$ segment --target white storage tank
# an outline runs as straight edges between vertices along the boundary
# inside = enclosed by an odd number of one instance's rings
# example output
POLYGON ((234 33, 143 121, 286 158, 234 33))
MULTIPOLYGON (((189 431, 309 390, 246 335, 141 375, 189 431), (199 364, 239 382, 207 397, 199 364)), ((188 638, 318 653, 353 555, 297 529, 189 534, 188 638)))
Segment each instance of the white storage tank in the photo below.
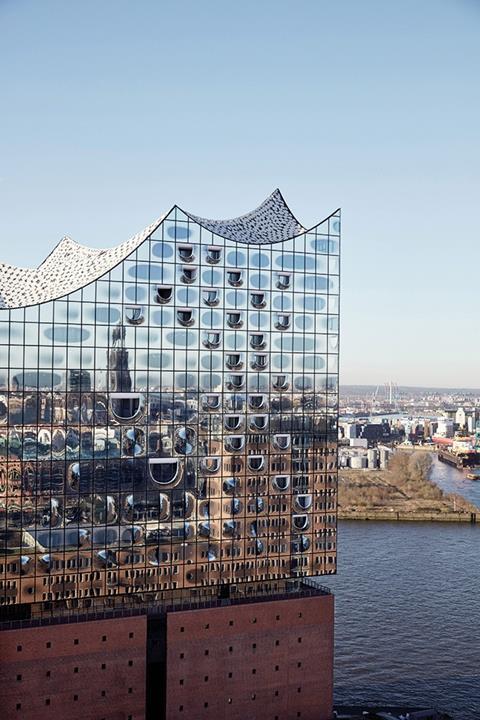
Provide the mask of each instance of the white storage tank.
POLYGON ((373 448, 368 450, 367 455, 368 461, 368 465, 369 469, 375 469, 378 467, 378 463, 379 455, 377 448, 373 448))
POLYGON ((366 454, 365 456, 355 455, 356 456, 351 456, 350 461, 350 467, 353 469, 362 469, 367 468, 367 466, 368 462, 366 454))

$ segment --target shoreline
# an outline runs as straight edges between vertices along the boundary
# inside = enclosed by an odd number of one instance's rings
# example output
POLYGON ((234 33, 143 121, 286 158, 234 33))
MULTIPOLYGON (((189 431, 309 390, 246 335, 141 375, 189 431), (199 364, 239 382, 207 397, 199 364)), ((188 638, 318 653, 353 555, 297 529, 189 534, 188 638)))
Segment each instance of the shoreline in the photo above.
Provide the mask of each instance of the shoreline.
POLYGON ((407 454, 406 452, 395 453, 386 469, 339 469, 339 490, 337 516, 339 520, 357 521, 420 522, 434 522, 480 524, 480 508, 456 493, 445 492, 437 485, 432 477, 432 462, 425 452, 419 453, 413 452, 407 454))
POLYGON ((480 524, 480 509, 478 513, 446 512, 433 513, 400 511, 375 511, 377 510, 343 511, 338 510, 337 516, 337 520, 358 521, 364 522, 369 521, 408 522, 434 522, 457 523, 480 524))

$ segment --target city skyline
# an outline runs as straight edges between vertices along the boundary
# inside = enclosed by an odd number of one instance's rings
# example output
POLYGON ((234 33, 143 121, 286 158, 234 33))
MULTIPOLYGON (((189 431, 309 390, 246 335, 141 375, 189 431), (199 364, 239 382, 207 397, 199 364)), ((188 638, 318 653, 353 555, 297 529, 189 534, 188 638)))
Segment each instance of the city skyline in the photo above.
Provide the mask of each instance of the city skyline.
POLYGON ((3 97, 8 110, 2 118, 0 204, 1 261, 35 267, 65 233, 84 246, 113 247, 128 238, 175 201, 209 216, 230 217, 251 208, 274 187, 281 186, 295 214, 309 224, 341 205, 344 218, 341 383, 376 383, 392 378, 397 384, 433 386, 477 386, 476 341, 470 329, 480 220, 475 210, 480 165, 478 137, 480 104, 474 91, 480 57, 477 39, 480 13, 474 2, 406 2, 394 7, 370 0, 360 5, 348 0, 338 5, 304 2, 297 9, 288 3, 230 6, 211 1, 206 9, 188 1, 182 14, 177 7, 147 2, 134 10, 126 3, 83 3, 81 9, 69 4, 1 3, 3 97))

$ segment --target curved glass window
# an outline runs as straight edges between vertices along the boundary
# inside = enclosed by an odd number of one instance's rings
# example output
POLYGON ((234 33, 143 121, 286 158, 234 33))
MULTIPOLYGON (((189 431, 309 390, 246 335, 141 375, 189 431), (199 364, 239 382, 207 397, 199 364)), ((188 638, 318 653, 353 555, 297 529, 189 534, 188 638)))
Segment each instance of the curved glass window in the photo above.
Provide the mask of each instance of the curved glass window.
POLYGON ((149 471, 151 479, 158 485, 167 486, 172 486, 178 483, 180 471, 179 460, 172 458, 149 458, 149 471))
POLYGON ((243 323, 242 316, 240 312, 227 312, 226 315, 227 323, 229 327, 237 329, 242 327, 243 323))
POLYGON ((203 396, 203 400, 202 405, 203 409, 211 411, 213 410, 217 410, 221 408, 221 402, 220 395, 216 394, 207 395, 203 396))
POLYGON ((240 435, 232 435, 230 436, 226 436, 224 440, 225 450, 229 452, 238 452, 244 449, 245 444, 245 440, 244 436, 240 435))
POLYGON ((207 248, 206 261, 211 264, 217 264, 221 259, 221 247, 217 246, 210 246, 207 248))
POLYGON ((276 375, 272 376, 272 387, 276 390, 280 391, 284 391, 288 390, 289 386, 289 382, 287 376, 282 374, 283 375, 276 375))
POLYGON ((197 278, 197 267, 183 267, 182 270, 181 276, 180 278, 182 282, 186 284, 190 284, 194 282, 197 278))
POLYGON ((243 425, 243 420, 241 415, 224 415, 224 425, 226 430, 230 431, 234 431, 239 429, 243 425))
POLYGON ((193 245, 179 245, 178 248, 178 254, 180 261, 188 263, 193 262, 195 258, 193 249, 193 245))
POLYGON ((305 531, 309 526, 309 519, 308 515, 302 514, 300 515, 292 515, 292 525, 295 530, 300 531, 305 531))
POLYGON ((155 302, 159 304, 164 304, 168 303, 172 300, 173 294, 173 290, 172 286, 157 285, 155 295, 155 302))
POLYGON ((275 446, 278 450, 283 451, 287 450, 290 446, 290 439, 291 441, 290 435, 286 434, 277 434, 273 436, 273 442, 275 446))
POLYGON ((252 349, 258 350, 262 349, 266 347, 266 335, 263 333, 252 333, 250 336, 250 345, 252 349))
POLYGON ((294 499, 295 499, 295 506, 300 512, 305 511, 310 509, 312 505, 312 494, 302 494, 300 495, 296 495, 294 499))
POLYGON ((242 389, 245 385, 245 375, 241 374, 232 373, 227 376, 227 385, 228 389, 233 390, 237 390, 242 389))
POLYGON ((110 393, 110 408, 113 416, 117 421, 122 422, 131 421, 138 418, 143 411, 144 405, 144 399, 142 395, 138 393, 110 393))
POLYGON ((243 284, 243 279, 241 270, 231 270, 227 272, 227 280, 230 285, 234 287, 237 287, 243 284))
POLYGON ((285 491, 289 488, 290 484, 290 476, 286 475, 278 475, 273 478, 272 482, 274 489, 275 489, 281 492, 285 491))
POLYGON ((229 508, 232 515, 240 514, 243 508, 242 502, 237 498, 233 498, 230 502, 229 508))
POLYGON ((125 320, 128 324, 133 325, 138 325, 142 324, 145 320, 145 315, 143 306, 127 306, 125 309, 125 320))
POLYGON ((291 285, 291 274, 289 273, 277 273, 277 279, 276 284, 277 288, 284 290, 289 289, 291 285))
POLYGON ((243 365, 241 358, 241 353, 230 353, 226 355, 226 361, 225 359, 226 366, 230 369, 241 369, 243 365))
POLYGON ((200 464, 203 471, 213 474, 218 472, 221 467, 221 457, 206 457, 201 460, 200 464))
POLYGON ((264 407, 266 403, 266 396, 262 394, 250 394, 248 400, 250 409, 255 411, 256 410, 258 411, 264 407))
POLYGON ((275 324, 276 329, 283 331, 287 330, 290 326, 291 322, 290 315, 281 313, 277 313, 277 318, 275 324))
POLYGON ((248 469, 253 472, 258 472, 262 471, 265 467, 265 457, 260 455, 252 456, 254 455, 248 457, 248 469))
POLYGON ((265 293, 261 293, 255 292, 256 293, 251 293, 251 305, 256 308, 258 309, 262 308, 266 306, 266 300, 265 293))
POLYGON ((221 333, 213 331, 204 333, 202 342, 205 347, 212 349, 220 347, 221 343, 221 333))
POLYGON ((129 457, 136 457, 142 455, 145 450, 145 434, 140 428, 130 428, 125 433, 123 439, 122 450, 123 454, 129 457))
POLYGON ((268 366, 268 358, 267 354, 261 354, 255 353, 251 360, 251 368, 260 371, 265 370, 268 366))
POLYGON ((177 319, 180 324, 184 326, 192 326, 194 323, 193 310, 189 308, 182 308, 177 310, 177 319))
POLYGON ((215 289, 208 289, 202 291, 202 297, 204 304, 211 307, 219 305, 220 298, 219 291, 215 289))

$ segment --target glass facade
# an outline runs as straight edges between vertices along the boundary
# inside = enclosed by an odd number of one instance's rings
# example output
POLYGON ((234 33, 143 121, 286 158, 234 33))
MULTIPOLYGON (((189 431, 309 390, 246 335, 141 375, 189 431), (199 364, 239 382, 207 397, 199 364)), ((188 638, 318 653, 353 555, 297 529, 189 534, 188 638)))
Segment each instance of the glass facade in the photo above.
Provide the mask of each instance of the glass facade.
POLYGON ((261 581, 335 572, 336 547, 339 256, 340 216, 338 211, 311 230, 278 242, 240 241, 214 233, 176 206, 132 252, 85 286, 48 301, 0 310, 0 604, 26 603, 261 581))

